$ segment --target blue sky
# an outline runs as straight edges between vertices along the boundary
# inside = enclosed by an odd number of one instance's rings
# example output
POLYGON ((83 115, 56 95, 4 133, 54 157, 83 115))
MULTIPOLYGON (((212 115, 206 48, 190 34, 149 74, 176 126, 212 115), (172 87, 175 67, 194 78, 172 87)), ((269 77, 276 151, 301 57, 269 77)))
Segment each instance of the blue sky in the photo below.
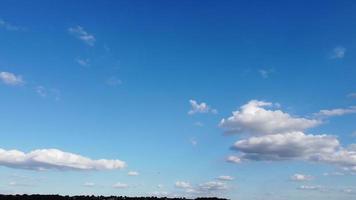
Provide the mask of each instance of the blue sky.
POLYGON ((356 106, 356 39, 356 2, 345 1, 138 1, 2 1, 0 8, 0 136, 0 193, 39 193, 159 196, 219 196, 234 199, 339 199, 349 199, 356 195, 356 131, 355 120, 356 106))

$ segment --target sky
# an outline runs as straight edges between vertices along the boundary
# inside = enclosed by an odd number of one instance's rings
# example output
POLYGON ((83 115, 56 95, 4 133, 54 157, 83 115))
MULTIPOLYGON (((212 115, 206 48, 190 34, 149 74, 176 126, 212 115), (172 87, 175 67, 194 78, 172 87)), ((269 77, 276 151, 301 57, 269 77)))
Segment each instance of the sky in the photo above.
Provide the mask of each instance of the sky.
POLYGON ((83 1, 40 1, 2 0, 0 9, 0 194, 49 194, 78 195, 83 194, 106 195, 190 197, 215 196, 245 200, 255 199, 290 200, 346 200, 356 197, 356 39, 356 1, 276 1, 162 1, 124 1, 83 1))

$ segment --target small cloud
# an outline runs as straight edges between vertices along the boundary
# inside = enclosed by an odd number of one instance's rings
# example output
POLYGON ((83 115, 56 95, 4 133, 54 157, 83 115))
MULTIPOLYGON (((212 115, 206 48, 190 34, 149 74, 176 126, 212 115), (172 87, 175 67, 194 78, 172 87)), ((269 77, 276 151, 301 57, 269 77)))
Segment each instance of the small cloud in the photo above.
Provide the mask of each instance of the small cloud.
POLYGON ((297 188, 300 190, 320 190, 323 188, 321 186, 317 185, 302 185, 297 188))
POLYGON ((194 125, 199 127, 203 127, 205 125, 203 123, 198 121, 199 122, 195 122, 194 125))
POLYGON ((356 137, 356 131, 353 131, 351 134, 352 137, 356 137))
POLYGON ((47 96, 47 92, 45 88, 42 86, 37 86, 35 89, 36 93, 40 96, 42 97, 46 97, 47 96))
POLYGON ((191 100, 193 99, 189 100, 189 102, 191 106, 191 110, 188 111, 188 114, 191 115, 198 113, 211 113, 216 114, 219 112, 215 109, 213 109, 208 105, 204 102, 199 103, 195 100, 191 100))
POLYGON ((88 67, 90 64, 89 65, 90 61, 91 60, 87 59, 77 58, 75 61, 80 65, 84 67, 88 67))
POLYGON ((289 178, 291 179, 289 180, 300 182, 305 181, 309 181, 313 179, 313 177, 309 175, 299 174, 295 174, 289 178))
POLYGON ((24 31, 27 30, 23 27, 13 25, 6 21, 2 19, 0 19, 0 28, 2 28, 8 31, 24 31))
POLYGON ((225 181, 230 181, 234 180, 234 178, 230 176, 224 175, 217 177, 218 180, 225 181))
POLYGON ((350 93, 346 96, 350 98, 355 98, 356 100, 356 92, 354 93, 350 93))
POLYGON ((90 46, 94 46, 96 40, 94 36, 94 35, 91 34, 84 30, 84 28, 80 26, 76 26, 78 27, 72 27, 68 29, 69 33, 76 37, 77 38, 82 41, 86 44, 90 46))
POLYGON ((122 81, 119 79, 115 77, 111 77, 107 79, 106 82, 107 85, 114 87, 122 84, 122 81))
POLYGON ((194 146, 196 146, 198 143, 196 139, 195 138, 191 138, 190 141, 190 143, 194 146))
POLYGON ((48 89, 45 87, 40 85, 34 88, 35 92, 41 97, 44 98, 50 97, 57 101, 60 100, 60 91, 57 89, 48 89))
POLYGON ((160 184, 159 184, 156 186, 160 189, 164 187, 164 185, 160 184))
POLYGON ((226 160, 227 162, 234 163, 236 164, 241 163, 241 158, 240 157, 231 155, 232 156, 228 156, 226 160))
POLYGON ((348 108, 340 108, 328 110, 321 110, 317 113, 315 113, 316 116, 321 117, 325 117, 340 116, 348 114, 351 114, 356 113, 356 106, 351 106, 348 108))
POLYGON ((344 58, 346 52, 346 48, 345 48, 341 46, 334 48, 331 56, 332 59, 340 59, 344 58))
POLYGON ((183 189, 190 188, 191 188, 191 186, 189 182, 182 181, 178 181, 175 183, 175 187, 183 189))
POLYGON ((266 79, 269 78, 270 74, 274 72, 274 70, 270 69, 259 69, 258 71, 262 78, 266 79))
POLYGON ((345 173, 339 172, 326 172, 328 173, 323 173, 323 176, 341 176, 345 175, 345 173))
POLYGON ((14 186, 19 187, 25 187, 34 186, 32 184, 26 183, 20 183, 13 181, 11 181, 11 183, 10 181, 8 185, 11 186, 16 187, 14 186))
POLYGON ((128 176, 137 176, 140 174, 138 172, 134 171, 129 171, 128 174, 128 176))
POLYGON ((14 86, 20 86, 25 84, 24 80, 23 80, 21 75, 16 75, 10 72, 0 72, 0 81, 7 85, 14 86))
POLYGON ((95 185, 95 183, 91 182, 86 182, 82 185, 85 187, 94 187, 95 185))
POLYGON ((128 185, 123 183, 118 182, 116 183, 111 187, 118 189, 123 189, 128 188, 128 185))

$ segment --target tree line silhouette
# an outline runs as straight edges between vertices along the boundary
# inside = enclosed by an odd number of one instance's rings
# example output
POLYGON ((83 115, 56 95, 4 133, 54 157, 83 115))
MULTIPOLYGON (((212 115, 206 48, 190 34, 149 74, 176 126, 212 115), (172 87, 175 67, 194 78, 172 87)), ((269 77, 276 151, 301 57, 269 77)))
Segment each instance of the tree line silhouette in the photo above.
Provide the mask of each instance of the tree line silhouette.
MULTIPOLYGON (((29 195, 23 194, 25 195, 0 195, 0 200, 193 200, 193 199, 181 198, 156 197, 152 196, 153 197, 137 197, 117 196, 92 196, 94 195, 88 196, 72 196, 50 195, 41 195, 37 194, 29 195)), ((194 200, 226 200, 228 199, 213 197, 198 197, 200 198, 195 198, 194 200)))

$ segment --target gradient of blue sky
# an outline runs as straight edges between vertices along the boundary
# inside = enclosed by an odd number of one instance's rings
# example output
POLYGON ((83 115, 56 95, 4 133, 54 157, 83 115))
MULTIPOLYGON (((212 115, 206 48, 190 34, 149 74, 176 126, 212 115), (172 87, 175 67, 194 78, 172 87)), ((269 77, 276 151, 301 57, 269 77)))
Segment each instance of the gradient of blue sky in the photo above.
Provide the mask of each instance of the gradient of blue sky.
MULTIPOLYGON (((219 124, 220 120, 228 117, 241 106, 253 99, 280 104, 274 108, 293 115, 310 119, 321 109, 349 108, 355 104, 356 78, 356 3, 351 1, 135 1, 17 1, 1 1, 0 12, 0 72, 8 72, 23 78, 23 84, 10 84, 3 81, 0 87, 0 149, 28 152, 33 150, 53 148, 95 159, 118 159, 127 162, 125 169, 92 171, 62 170, 38 171, 0 166, 0 192, 11 193, 40 193, 126 195, 162 194, 188 196, 192 194, 174 185, 178 181, 189 182, 193 187, 211 181, 226 184, 227 188, 217 189, 214 194, 235 199, 298 199, 350 199, 356 195, 356 177, 336 165, 298 160, 257 162, 251 161, 234 164, 225 161, 226 157, 238 153, 229 148, 242 137, 236 135, 226 136, 219 124), (188 114, 191 99, 206 103, 218 112, 188 114), (313 176, 312 180, 292 181, 290 177, 297 173, 313 176), (90 37, 85 42, 77 37, 78 26, 90 37), (223 175, 234 177, 233 181, 221 181, 216 178, 223 175), (119 189, 111 186, 119 182, 129 187, 119 189), (139 171, 139 176, 127 176, 128 171, 139 171), (316 187, 308 190, 299 189, 303 185, 316 187), (324 174, 336 172, 347 174, 342 176, 324 174), (94 183, 94 187, 83 187, 84 183, 94 183)), ((343 148, 355 142, 355 115, 347 114, 330 118, 323 118, 321 125, 305 131, 310 134, 325 134, 337 136, 343 148)))

